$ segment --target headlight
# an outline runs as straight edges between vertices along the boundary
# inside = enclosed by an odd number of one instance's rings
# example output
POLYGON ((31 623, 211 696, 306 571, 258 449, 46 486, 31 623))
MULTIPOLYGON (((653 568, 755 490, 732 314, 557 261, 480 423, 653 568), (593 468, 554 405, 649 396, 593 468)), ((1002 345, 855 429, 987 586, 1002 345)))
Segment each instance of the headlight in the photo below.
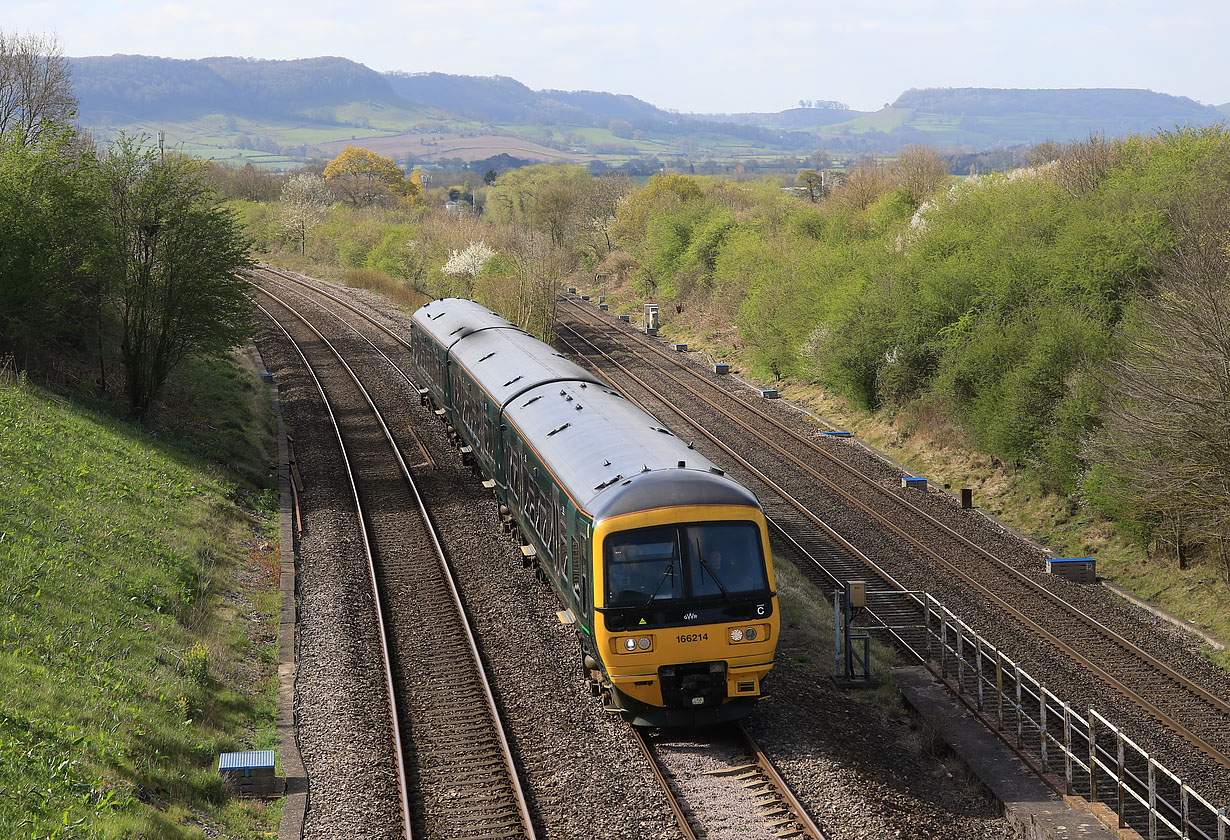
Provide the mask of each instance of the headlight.
POLYGON ((743 632, 743 637, 748 641, 754 641, 757 635, 756 627, 749 627, 743 632))
POLYGON ((635 651, 637 646, 637 642, 634 638, 628 637, 630 638, 625 639, 624 644, 625 649, 629 651, 635 651))
MULTIPOLYGON (((640 637, 637 642, 637 646, 640 650, 644 651, 649 649, 651 645, 651 641, 649 637, 640 637)), ((629 638, 629 643, 631 640, 629 638)))
POLYGON ((742 640, 744 636, 744 634, 742 630, 738 628, 732 628, 730 631, 730 640, 733 642, 738 642, 742 640))

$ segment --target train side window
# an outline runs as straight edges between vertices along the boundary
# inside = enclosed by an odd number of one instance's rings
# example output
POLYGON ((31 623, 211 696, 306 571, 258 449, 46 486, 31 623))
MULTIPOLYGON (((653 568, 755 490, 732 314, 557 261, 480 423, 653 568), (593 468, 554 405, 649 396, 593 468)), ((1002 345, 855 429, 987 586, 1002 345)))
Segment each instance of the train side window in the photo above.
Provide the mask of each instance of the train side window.
POLYGON ((580 567, 581 567, 579 600, 581 604, 582 614, 588 616, 589 612, 589 596, 588 573, 592 561, 588 536, 580 535, 580 567))

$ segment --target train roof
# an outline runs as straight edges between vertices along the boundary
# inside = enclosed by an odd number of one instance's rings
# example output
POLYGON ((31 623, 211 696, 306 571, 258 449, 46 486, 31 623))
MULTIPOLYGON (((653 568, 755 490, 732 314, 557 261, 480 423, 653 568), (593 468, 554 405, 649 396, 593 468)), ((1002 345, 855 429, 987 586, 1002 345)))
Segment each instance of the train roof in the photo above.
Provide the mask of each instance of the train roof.
POLYGON ((727 476, 707 459, 617 392, 601 384, 567 382, 547 385, 524 392, 505 408, 505 416, 518 427, 575 502, 596 520, 639 510, 680 505, 739 505, 760 508, 755 495, 727 476))
POLYGON ((519 329, 504 329, 490 328, 467 334, 454 344, 450 354, 491 397, 499 405, 504 407, 514 398, 527 391, 547 384, 568 381, 601 385, 600 380, 549 346, 519 329))
POLYGON ((450 348, 459 341, 472 333, 493 328, 507 329, 525 334, 523 330, 508 320, 490 311, 475 301, 457 298, 448 298, 428 302, 418 309, 412 317, 413 321, 446 348, 450 348))
POLYGON ((413 321, 449 350, 450 354, 504 411, 505 417, 519 429, 573 500, 596 520, 653 507, 717 504, 760 507, 754 494, 722 473, 715 465, 601 380, 505 319, 466 299, 446 299, 430 302, 414 313, 413 321))

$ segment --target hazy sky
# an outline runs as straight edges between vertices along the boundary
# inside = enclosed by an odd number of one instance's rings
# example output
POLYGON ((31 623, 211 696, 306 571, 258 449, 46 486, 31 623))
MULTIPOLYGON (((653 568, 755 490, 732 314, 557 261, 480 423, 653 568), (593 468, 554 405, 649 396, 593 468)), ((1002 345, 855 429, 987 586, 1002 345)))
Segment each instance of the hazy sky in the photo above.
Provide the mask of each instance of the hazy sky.
POLYGON ((134 53, 182 58, 231 55, 278 59, 337 54, 376 69, 512 76, 533 88, 588 89, 631 94, 662 107, 694 112, 776 111, 806 99, 838 99, 857 109, 874 110, 911 87, 1141 87, 1217 105, 1230 101, 1230 5, 1224 0, 1088 0, 1009 0, 930 2, 833 3, 822 0, 707 0, 693 3, 670 0, 421 0, 353 3, 312 0, 80 0, 0 0, 0 29, 55 34, 65 54, 74 56, 134 53))

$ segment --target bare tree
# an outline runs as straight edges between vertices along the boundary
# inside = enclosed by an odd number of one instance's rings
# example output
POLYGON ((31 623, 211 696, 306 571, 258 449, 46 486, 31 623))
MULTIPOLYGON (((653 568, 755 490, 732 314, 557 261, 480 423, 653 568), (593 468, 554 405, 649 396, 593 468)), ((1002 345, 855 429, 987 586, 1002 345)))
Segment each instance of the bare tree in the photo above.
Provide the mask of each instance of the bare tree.
POLYGON ((938 188, 950 180, 948 166, 933 148, 920 145, 905 147, 890 167, 889 178, 894 187, 905 190, 916 205, 920 205, 938 188))
POLYGON ((504 314, 520 326, 547 342, 553 341, 556 322, 556 307, 561 279, 570 267, 568 255, 549 241, 548 237, 537 231, 522 231, 515 232, 508 257, 517 277, 517 299, 515 312, 504 314))
POLYGON ((66 125, 75 113, 78 103, 73 93, 70 68, 54 38, 30 34, 10 34, 0 31, 0 134, 8 134, 24 145, 35 145, 48 128, 66 125))
POLYGON ((1224 192, 1172 213, 1179 239, 1172 252, 1160 260, 1164 275, 1151 296, 1141 303, 1124 331, 1125 351, 1110 367, 1106 383, 1107 402, 1102 427, 1086 448, 1086 458, 1108 469, 1116 479, 1106 491, 1153 528, 1153 538, 1172 545, 1181 568, 1187 566, 1192 551, 1200 548, 1219 558, 1230 581, 1227 548, 1230 544, 1230 213, 1224 192))

